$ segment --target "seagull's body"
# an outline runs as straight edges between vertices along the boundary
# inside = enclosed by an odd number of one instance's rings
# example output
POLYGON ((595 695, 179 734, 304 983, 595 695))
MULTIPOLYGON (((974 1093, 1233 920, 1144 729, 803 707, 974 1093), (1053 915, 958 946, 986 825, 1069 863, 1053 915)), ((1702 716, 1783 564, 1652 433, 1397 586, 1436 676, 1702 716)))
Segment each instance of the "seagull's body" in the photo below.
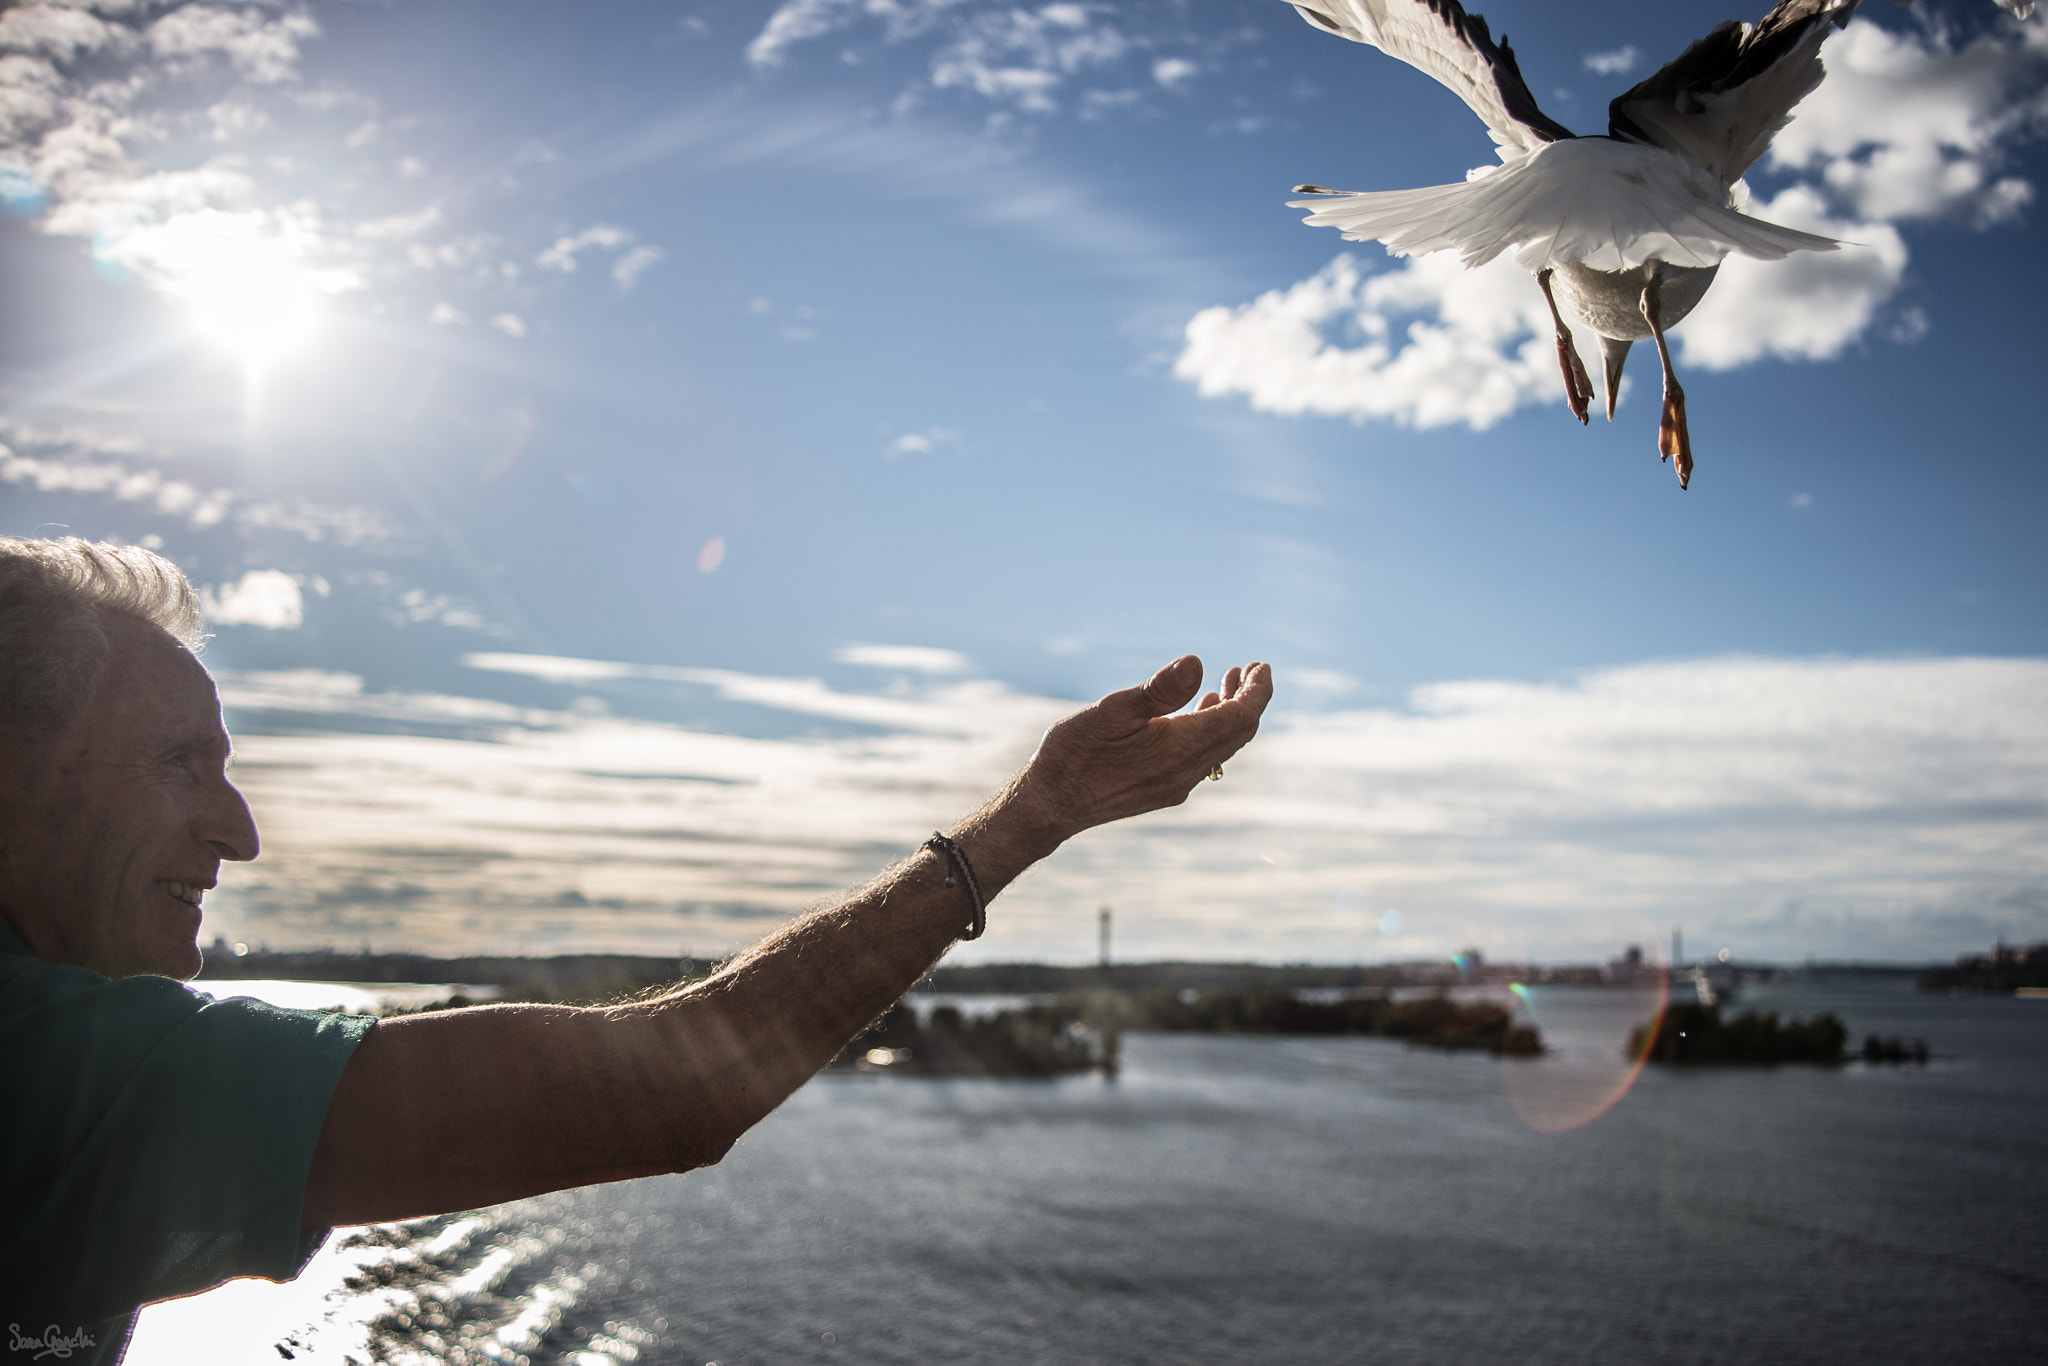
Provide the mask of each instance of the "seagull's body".
POLYGON ((1624 359, 1634 341, 1657 343, 1666 383, 1659 447, 1688 484, 1692 462, 1684 405, 1662 334, 1695 307, 1728 254, 1776 261, 1798 250, 1833 250, 1836 242, 1749 216, 1737 206, 1736 183, 1823 75, 1818 49, 1830 29, 1845 26, 1861 0, 1783 0, 1756 26, 1725 22, 1662 69, 1612 102, 1608 134, 1581 138, 1540 111, 1505 40, 1495 45, 1483 18, 1466 14, 1456 0, 1289 0, 1309 23, 1405 60, 1454 90, 1487 124, 1502 164, 1475 169, 1460 183, 1411 190, 1351 193, 1306 184, 1297 190, 1326 197, 1289 204, 1315 210, 1305 222, 1338 227, 1351 240, 1380 240, 1396 255, 1455 250, 1468 267, 1483 264, 1506 250, 1535 275, 1554 316, 1561 369, 1573 413, 1585 422, 1593 393, 1564 315, 1600 337, 1608 414, 1612 417, 1624 359))

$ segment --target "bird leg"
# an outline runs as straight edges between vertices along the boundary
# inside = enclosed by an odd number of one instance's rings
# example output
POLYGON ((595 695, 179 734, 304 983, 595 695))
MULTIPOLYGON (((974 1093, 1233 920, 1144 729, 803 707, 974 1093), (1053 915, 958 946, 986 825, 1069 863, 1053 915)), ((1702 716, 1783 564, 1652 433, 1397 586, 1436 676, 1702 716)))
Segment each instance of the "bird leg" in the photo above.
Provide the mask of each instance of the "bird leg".
POLYGON ((1663 368, 1663 403, 1659 435, 1659 449, 1662 458, 1672 460, 1682 489, 1688 487, 1693 461, 1686 418, 1684 394, 1674 374, 1661 320, 1661 283, 1653 277, 1642 293, 1640 308, 1652 332, 1663 368))
POLYGON ((1589 406, 1593 393, 1589 377, 1576 350, 1570 330, 1563 320, 1553 295, 1551 282, 1552 270, 1547 268, 1537 273, 1537 281, 1544 295, 1554 321, 1556 345, 1569 405, 1574 416, 1584 424, 1589 421, 1589 406))

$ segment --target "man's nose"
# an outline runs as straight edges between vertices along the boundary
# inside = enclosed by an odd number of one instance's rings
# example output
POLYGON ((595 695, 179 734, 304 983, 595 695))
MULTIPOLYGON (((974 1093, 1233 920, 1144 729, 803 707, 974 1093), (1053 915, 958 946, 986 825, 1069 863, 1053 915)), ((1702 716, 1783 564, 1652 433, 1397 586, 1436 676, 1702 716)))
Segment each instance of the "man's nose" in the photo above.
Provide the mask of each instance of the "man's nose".
POLYGON ((232 783, 222 780, 214 801, 210 804, 205 824, 199 833, 200 840, 226 861, 251 861, 259 855, 260 843, 253 816, 242 794, 232 783))

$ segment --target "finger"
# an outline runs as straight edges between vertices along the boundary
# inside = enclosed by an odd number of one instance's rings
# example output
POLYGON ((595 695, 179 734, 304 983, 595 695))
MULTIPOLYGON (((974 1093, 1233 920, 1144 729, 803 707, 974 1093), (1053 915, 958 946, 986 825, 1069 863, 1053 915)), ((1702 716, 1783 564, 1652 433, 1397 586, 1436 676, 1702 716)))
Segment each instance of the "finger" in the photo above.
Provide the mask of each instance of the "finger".
POLYGON ((1227 760, 1252 739, 1273 691, 1269 667, 1255 663, 1246 669, 1236 696, 1185 716, 1171 718, 1164 724, 1177 730, 1189 756, 1200 763, 1204 771, 1213 764, 1227 760))
POLYGON ((1227 672, 1221 686, 1220 691, 1222 697, 1229 698, 1235 697, 1239 689, 1242 678, 1242 670, 1237 666, 1232 666, 1227 672))
POLYGON ((1206 710, 1220 704, 1222 699, 1218 692, 1212 691, 1204 695, 1196 710, 1206 710))
POLYGON ((1170 715, 1186 705, 1198 692, 1202 677, 1202 665, 1198 657, 1187 654, 1159 670, 1143 685, 1111 694, 1103 699, 1101 705, 1105 710, 1118 711, 1140 719, 1170 715))
POLYGON ((1274 688, 1271 667, 1262 662, 1254 662, 1245 669, 1240 688, 1231 700, 1242 704, 1253 712, 1254 717, 1262 714, 1272 698, 1274 688))

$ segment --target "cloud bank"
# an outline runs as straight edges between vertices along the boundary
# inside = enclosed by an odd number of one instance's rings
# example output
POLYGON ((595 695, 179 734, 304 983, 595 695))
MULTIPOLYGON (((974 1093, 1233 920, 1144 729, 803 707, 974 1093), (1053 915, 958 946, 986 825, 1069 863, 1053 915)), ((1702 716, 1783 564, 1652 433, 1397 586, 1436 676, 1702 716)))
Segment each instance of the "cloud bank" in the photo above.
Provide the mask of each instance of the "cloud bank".
POLYGON ((143 461, 133 443, 107 441, 74 429, 0 421, 0 436, 13 445, 0 443, 0 482, 48 494, 79 494, 133 504, 202 531, 228 522, 245 532, 279 531, 316 543, 378 547, 392 545, 399 533, 384 517, 361 507, 321 505, 305 499, 259 501, 227 487, 203 487, 143 461))
MULTIPOLYGON (((2048 27, 2007 25, 1959 48, 1929 19, 1919 29, 1895 33, 1859 18, 1824 47, 1828 76, 1776 140, 1763 169, 1791 181, 1751 210, 1760 217, 1853 243, 1834 253, 1800 253, 1776 264, 1731 256, 1701 306, 1675 330, 1683 363, 1722 370, 1767 359, 1831 360, 1881 327, 1897 341, 1917 341, 1929 324, 1923 312, 1886 308, 1904 281, 1911 254, 1899 225, 1940 221, 1982 230, 2011 222, 2035 194, 2030 181, 2001 171, 2014 146, 2048 128, 2048 27)), ((1241 394, 1254 409, 1290 415, 1308 413, 1429 427, 1457 423, 1482 431, 1522 406, 1560 401, 1547 311, 1526 272, 1490 266, 1468 273, 1426 255, 1371 273, 1346 253, 1308 279, 1241 305, 1208 307, 1188 322, 1174 372, 1208 398, 1241 394)), ((1587 67, 1605 73, 1626 70, 1634 49, 1587 56, 1587 67)))
MULTIPOLYGON (((1256 744, 1180 809, 1088 833, 1005 893, 975 957, 1087 958, 1098 905, 1117 908, 1119 945, 1131 955, 1341 960, 1438 955, 1475 943, 1498 957, 1592 958, 1677 925, 1750 956, 1940 957, 1990 938, 2048 935, 2048 659, 1808 660, 1725 658, 1627 666, 1552 684, 1473 680, 1418 689, 1402 707, 1275 715, 1256 744)), ((529 656, 472 656, 479 666, 563 684, 562 705, 536 709, 471 697, 369 692, 351 675, 309 672, 226 677, 222 690, 238 733, 238 774, 266 830, 263 860, 230 870, 207 910, 221 932, 254 942, 525 948, 729 949, 910 851, 921 834, 963 815, 1027 756, 1044 726, 1073 705, 983 680, 952 681, 925 652, 867 644, 844 657, 931 675, 880 694, 839 691, 815 680, 529 656), (610 680, 710 689, 733 701, 849 723, 839 734, 762 739, 610 715, 603 701, 610 680)))

